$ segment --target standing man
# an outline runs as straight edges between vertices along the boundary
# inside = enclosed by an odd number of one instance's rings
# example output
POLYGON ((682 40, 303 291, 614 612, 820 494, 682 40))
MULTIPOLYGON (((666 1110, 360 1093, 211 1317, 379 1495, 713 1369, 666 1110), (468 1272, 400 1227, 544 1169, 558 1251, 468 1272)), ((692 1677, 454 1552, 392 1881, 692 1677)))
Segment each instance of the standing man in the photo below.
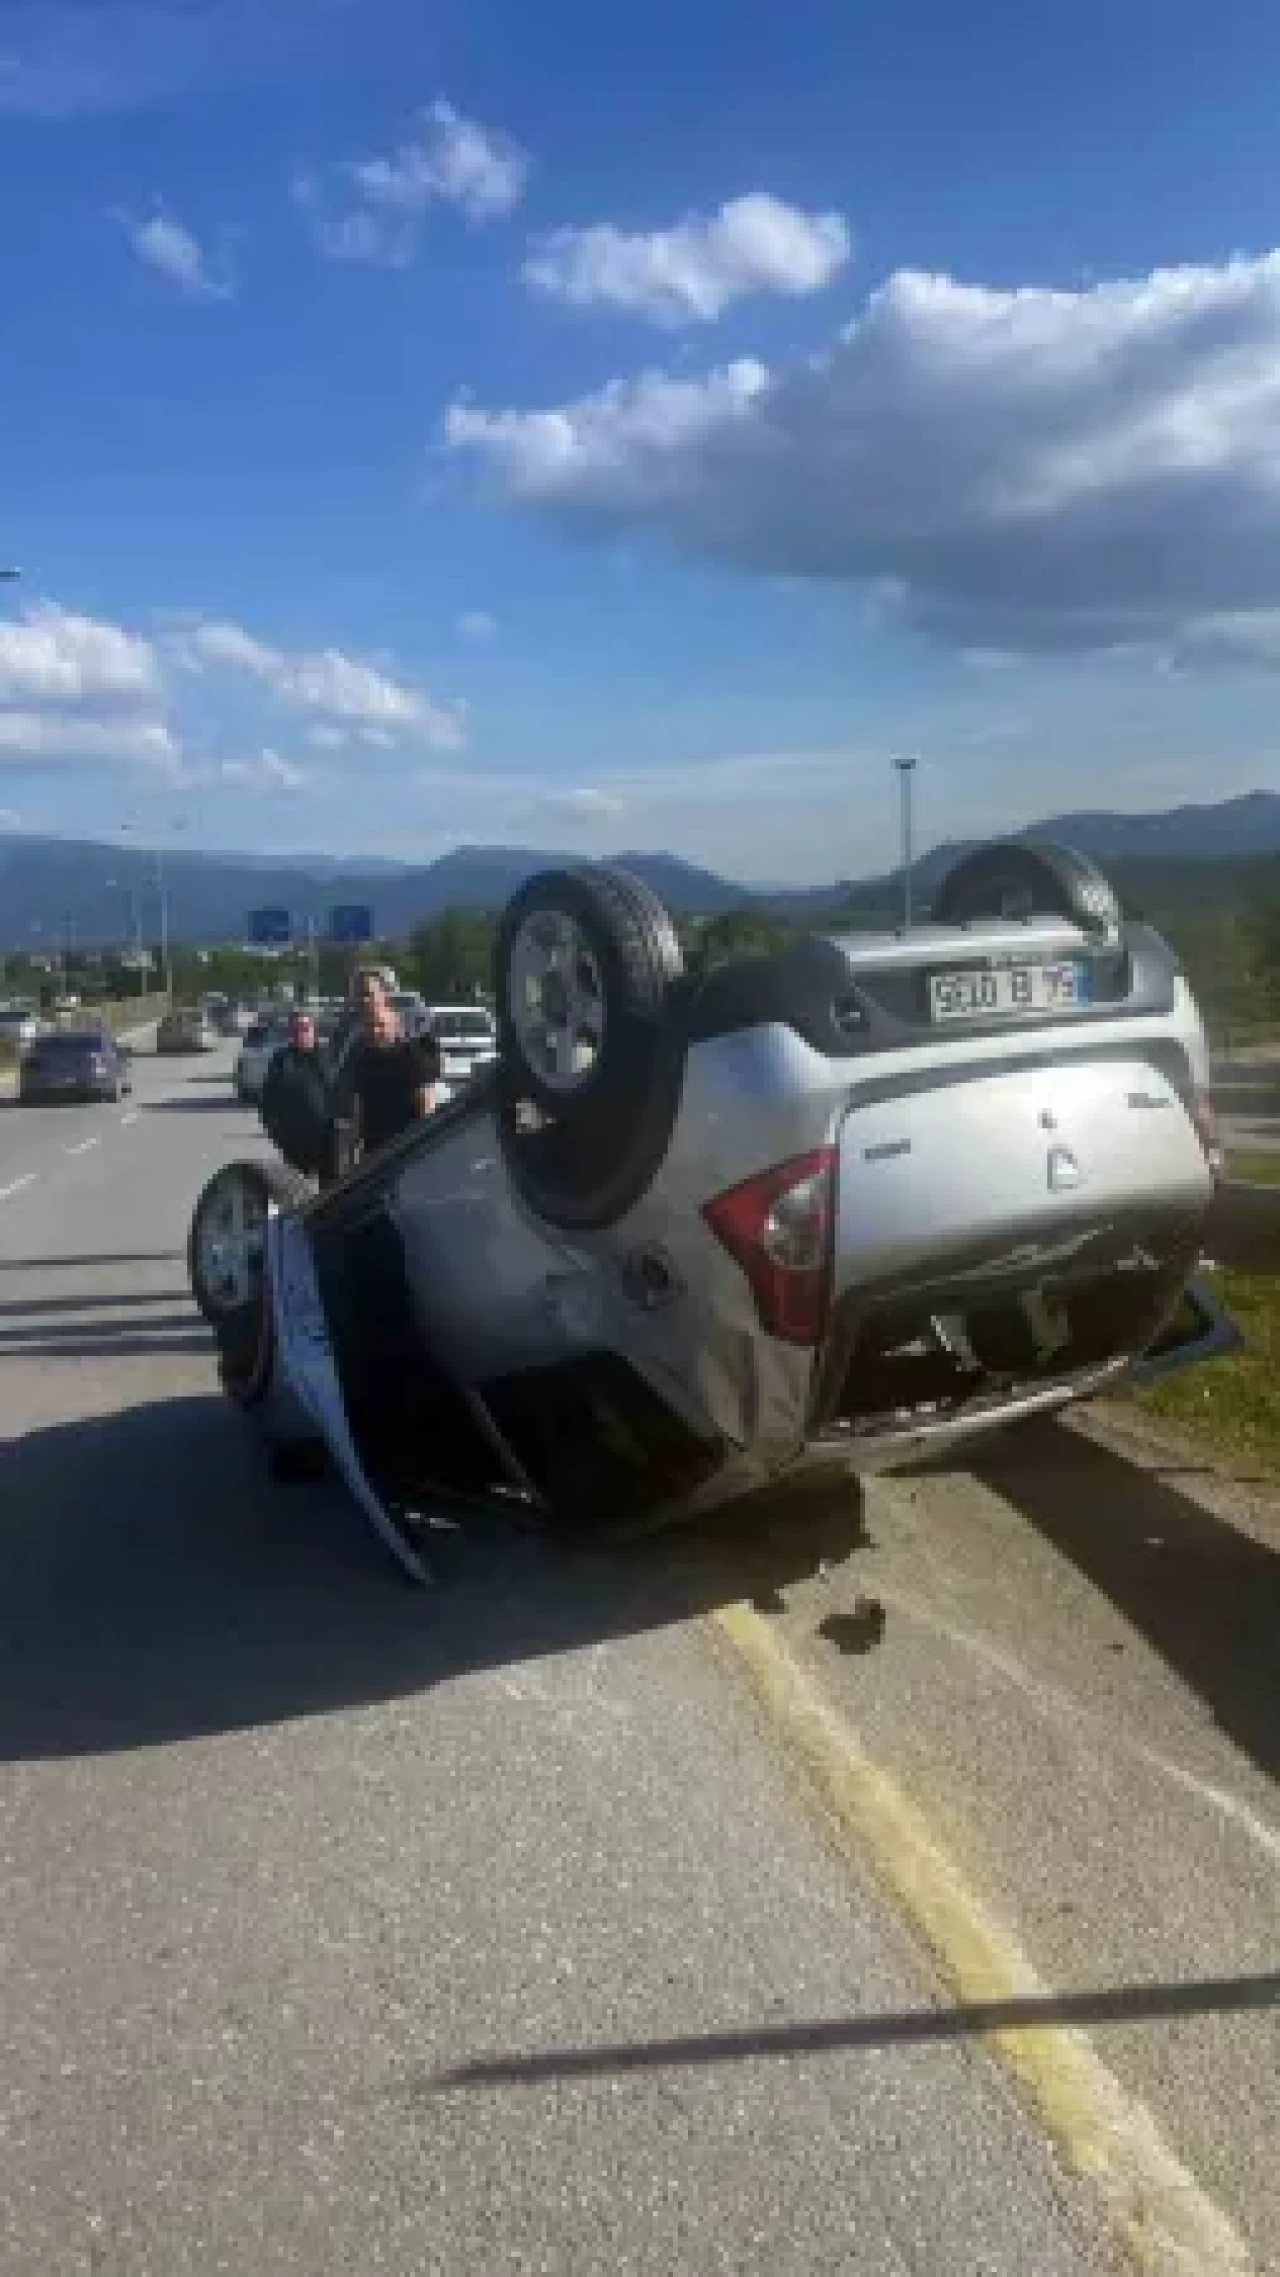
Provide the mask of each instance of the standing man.
POLYGON ((289 1017, 287 1042, 274 1056, 263 1083, 259 1109, 265 1131, 289 1165, 309 1177, 320 1171, 327 1155, 330 1116, 328 1090, 319 1051, 314 1017, 299 1007, 289 1017))
POLYGON ((338 1066, 335 1077, 340 1111, 348 1099, 354 1108, 360 1151, 366 1157, 398 1136, 434 1110, 441 1069, 440 1048, 434 1036, 406 1036, 387 992, 378 975, 360 975, 360 1028, 338 1066))

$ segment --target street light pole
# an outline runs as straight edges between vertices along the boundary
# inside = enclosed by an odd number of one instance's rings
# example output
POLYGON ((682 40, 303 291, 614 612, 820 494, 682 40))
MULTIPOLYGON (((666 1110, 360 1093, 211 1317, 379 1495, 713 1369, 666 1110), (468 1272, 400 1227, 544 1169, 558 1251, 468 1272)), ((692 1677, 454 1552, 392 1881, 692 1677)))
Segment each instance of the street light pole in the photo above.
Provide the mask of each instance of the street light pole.
POLYGON ((902 906, 902 929, 904 933, 910 930, 913 919, 912 894, 913 840, 913 818, 912 795, 916 759, 912 754, 895 757, 894 765, 899 774, 900 786, 902 906))
MULTIPOLYGON (((158 846, 151 850, 155 882, 159 907, 160 959, 163 992, 167 1002, 172 1003, 172 969, 171 962, 168 890, 162 848, 158 846)), ((122 833, 136 835, 136 824, 127 821, 119 825, 122 833)), ((186 825, 181 820, 172 826, 181 830, 186 825)))
POLYGON ((157 848, 155 852, 155 869, 159 906, 161 967, 163 992, 167 1004, 172 1003, 172 977, 169 935, 169 910, 167 886, 162 850, 157 848))

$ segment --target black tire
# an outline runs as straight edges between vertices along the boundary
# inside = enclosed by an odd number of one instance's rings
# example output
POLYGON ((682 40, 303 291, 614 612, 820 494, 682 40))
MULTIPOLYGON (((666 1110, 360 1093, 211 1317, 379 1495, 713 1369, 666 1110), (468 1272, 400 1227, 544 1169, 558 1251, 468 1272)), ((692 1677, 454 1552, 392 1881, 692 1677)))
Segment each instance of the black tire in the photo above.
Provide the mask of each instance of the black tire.
POLYGON ((962 925, 1003 918, 1060 917, 1080 926, 1085 932, 1110 943, 1118 939, 1123 918, 1118 898, 1103 872, 1085 854, 1061 845, 1013 840, 992 842, 960 858, 945 877, 934 899, 933 916, 938 923, 962 925))
MULTIPOLYGON (((237 1334, 236 1322, 249 1309, 243 1305, 231 1308, 207 1279, 200 1254, 204 1217, 216 1203, 221 1190, 233 1175, 257 1190, 265 1209, 285 1210, 295 1206, 311 1194, 310 1182, 280 1162, 269 1160, 239 1160, 225 1165, 208 1181, 197 1201, 188 1235, 187 1258, 189 1281, 194 1301, 203 1318, 222 1336, 237 1334)), ((243 1326, 238 1332, 243 1340, 243 1326)))
POLYGON ((674 991, 683 977, 683 957, 670 913, 644 883, 621 870, 587 865, 537 874, 514 896, 503 915, 497 942, 498 1127, 512 1181, 531 1207, 553 1224, 580 1229, 611 1224, 639 1199, 662 1160, 674 1122, 683 1070, 683 1044, 669 1015, 674 991), (515 951, 541 917, 570 919, 588 954, 603 1016, 599 1052, 590 1064, 566 1080, 536 1060, 513 998, 515 951))

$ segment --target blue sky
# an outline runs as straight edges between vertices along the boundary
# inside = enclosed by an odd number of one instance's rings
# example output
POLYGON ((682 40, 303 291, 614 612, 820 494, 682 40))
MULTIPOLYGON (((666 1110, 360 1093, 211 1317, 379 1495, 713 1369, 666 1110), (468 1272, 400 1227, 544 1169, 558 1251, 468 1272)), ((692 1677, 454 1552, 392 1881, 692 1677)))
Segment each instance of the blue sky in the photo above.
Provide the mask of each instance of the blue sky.
POLYGON ((1142 808, 1280 785, 1280 221, 1273 146, 1280 12, 1259 4, 1091 0, 1032 10, 995 0, 679 0, 627 12, 549 0, 0 0, 0 556, 25 574, 0 590, 1 826, 227 845, 428 856, 459 840, 673 849, 747 879, 803 879, 878 867, 894 846, 893 753, 917 751, 923 834, 990 829, 1087 803, 1142 808))

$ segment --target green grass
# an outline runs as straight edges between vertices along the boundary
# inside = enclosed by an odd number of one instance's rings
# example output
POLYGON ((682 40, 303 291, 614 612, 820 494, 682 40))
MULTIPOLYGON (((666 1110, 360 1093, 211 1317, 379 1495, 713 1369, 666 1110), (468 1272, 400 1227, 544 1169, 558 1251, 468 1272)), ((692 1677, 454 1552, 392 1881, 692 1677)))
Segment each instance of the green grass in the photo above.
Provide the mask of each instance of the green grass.
MULTIPOLYGON (((1235 1472, 1260 1476, 1280 1486, 1280 1278, 1225 1273, 1214 1276, 1213 1285, 1246 1338, 1244 1349, 1230 1358, 1187 1370, 1133 1395, 1140 1409, 1168 1421, 1235 1472)), ((1231 1152, 1227 1171, 1232 1178, 1280 1186, 1280 1153, 1251 1153, 1231 1152)))
POLYGON ((1213 1277, 1213 1286, 1246 1339, 1244 1349, 1231 1357, 1188 1369, 1132 1395, 1140 1409, 1174 1425, 1237 1475, 1251 1475, 1280 1487, 1280 1278, 1224 1273, 1213 1277))
POLYGON ((1268 1153, 1230 1152, 1228 1158, 1228 1176, 1234 1180, 1280 1186, 1280 1152, 1268 1153))

